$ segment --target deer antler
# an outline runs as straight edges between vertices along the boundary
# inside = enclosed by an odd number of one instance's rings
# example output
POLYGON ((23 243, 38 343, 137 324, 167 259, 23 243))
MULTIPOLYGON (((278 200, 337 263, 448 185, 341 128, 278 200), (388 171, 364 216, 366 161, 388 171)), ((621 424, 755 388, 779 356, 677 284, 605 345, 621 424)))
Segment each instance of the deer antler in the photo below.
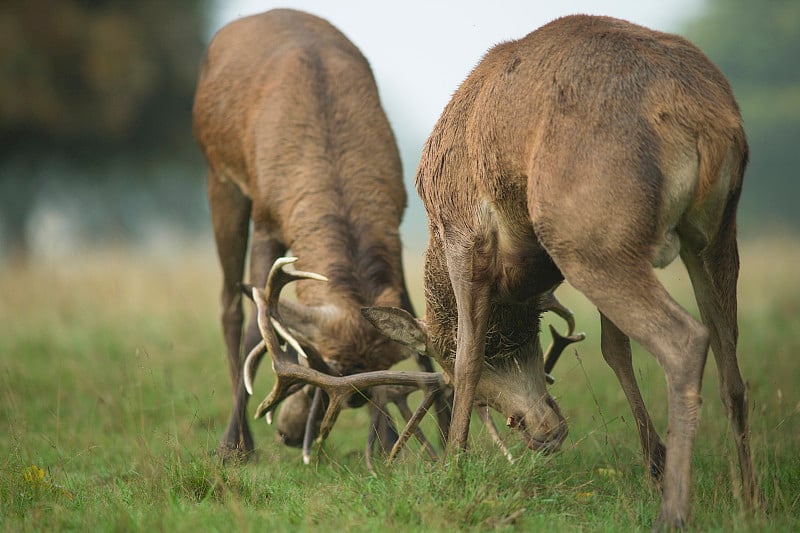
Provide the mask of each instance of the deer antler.
POLYGON ((563 351, 571 344, 585 339, 585 333, 572 334, 576 325, 572 311, 566 307, 557 300, 553 291, 550 291, 544 298, 542 302, 545 311, 550 311, 556 314, 566 321, 568 326, 568 331, 566 336, 561 335, 552 325, 548 325, 553 339, 544 356, 544 366, 545 376, 548 384, 552 384, 556 381, 550 374, 563 351))
MULTIPOLYGON (((288 330, 282 326, 278 306, 280 291, 290 282, 305 279, 328 281, 323 276, 314 273, 297 271, 287 271, 284 267, 296 261, 296 258, 284 257, 275 261, 270 272, 265 291, 255 287, 251 287, 251 295, 257 307, 257 322, 266 347, 270 352, 276 380, 271 392, 257 408, 255 418, 259 418, 270 412, 282 401, 303 384, 311 384, 321 388, 328 394, 330 400, 321 424, 317 440, 322 441, 326 438, 347 399, 353 394, 380 385, 398 385, 423 389, 425 395, 422 402, 408 422, 389 457, 394 457, 408 437, 417 431, 418 425, 439 392, 445 385, 445 377, 438 373, 403 371, 376 371, 344 376, 333 376, 318 369, 328 367, 317 353, 310 357, 288 330), (308 362, 310 366, 304 366, 281 346, 276 332, 308 362)), ((255 365, 263 354, 263 348, 260 344, 249 354, 245 364, 245 380, 250 393, 255 365)))
POLYGON ((322 389, 314 386, 312 402, 307 417, 305 428, 302 448, 303 460, 304 464, 310 464, 311 456, 311 451, 314 434, 314 424, 323 406, 323 393, 322 389))
MULTIPOLYGON (((309 279, 328 282, 327 278, 316 273, 299 271, 287 272, 282 268, 296 261, 296 258, 288 257, 283 257, 276 260, 272 268, 275 274, 271 270, 268 286, 271 282, 274 288, 271 293, 275 294, 274 301, 267 305, 273 305, 275 310, 270 321, 278 334, 301 358, 297 358, 282 349, 279 355, 286 361, 295 364, 304 364, 322 373, 333 374, 332 370, 317 352, 312 349, 304 349, 300 344, 281 323, 278 307, 278 296, 283 287, 292 281, 303 279, 309 279)), ((253 388, 252 383, 259 363, 267 349, 266 340, 261 340, 249 353, 244 364, 244 384, 248 394, 253 395, 253 388)), ((287 392, 278 402, 296 391, 303 383, 298 383, 290 386, 287 392)), ((255 300, 252 286, 242 284, 243 291, 249 297, 255 300)), ((272 408, 265 413, 268 424, 272 424, 272 408)), ((276 389, 277 381, 269 397, 279 393, 276 389)))

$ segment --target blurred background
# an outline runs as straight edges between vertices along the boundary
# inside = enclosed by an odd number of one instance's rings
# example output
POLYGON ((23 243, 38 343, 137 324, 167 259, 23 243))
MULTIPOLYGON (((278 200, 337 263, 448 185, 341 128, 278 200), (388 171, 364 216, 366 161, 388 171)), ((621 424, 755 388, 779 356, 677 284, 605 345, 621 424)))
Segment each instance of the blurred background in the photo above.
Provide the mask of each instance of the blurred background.
POLYGON ((701 47, 730 79, 743 112, 751 148, 751 159, 741 203, 740 224, 744 238, 757 238, 766 232, 795 235, 800 228, 798 168, 800 161, 800 67, 800 3, 795 0, 668 0, 647 3, 638 0, 549 2, 507 1, 501 4, 475 1, 445 2, 410 0, 389 4, 350 0, 328 1, 158 0, 5 0, 0 6, 0 262, 17 259, 57 261, 101 247, 129 247, 147 254, 167 254, 191 246, 211 246, 212 240, 205 194, 205 165, 191 133, 191 106, 197 76, 206 45, 216 30, 237 17, 277 7, 295 7, 329 19, 360 48, 373 66, 384 105, 399 142, 410 203, 402 229, 407 254, 421 251, 427 239, 423 211, 413 188, 413 177, 423 143, 450 95, 487 49, 498 42, 520 37, 559 15, 579 12, 611 15, 688 37, 701 47))

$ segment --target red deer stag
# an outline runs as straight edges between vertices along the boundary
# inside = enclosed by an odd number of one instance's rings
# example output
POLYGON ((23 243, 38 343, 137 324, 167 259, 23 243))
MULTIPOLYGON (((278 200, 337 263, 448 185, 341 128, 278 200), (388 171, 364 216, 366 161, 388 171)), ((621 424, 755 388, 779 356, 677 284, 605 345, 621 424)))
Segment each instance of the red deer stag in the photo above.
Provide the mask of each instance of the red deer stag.
MULTIPOLYGON (((262 339, 254 316, 244 335, 241 287, 251 221, 250 278, 253 285, 264 286, 273 263, 290 249, 298 256, 297 267, 325 273, 330 283, 304 282, 297 284, 297 301, 281 302, 280 314, 290 334, 298 339, 298 346, 322 372, 344 375, 389 368, 411 352, 377 332, 359 313, 363 306, 399 306, 411 312, 401 262, 401 245, 398 229, 406 203, 399 156, 394 137, 380 103, 377 88, 368 62, 348 39, 325 20, 301 12, 281 9, 237 20, 221 29, 211 41, 199 80, 193 110, 195 134, 209 164, 208 191, 213 228, 224 279, 222 293, 222 323, 233 390, 233 409, 219 449, 225 455, 253 451, 253 441, 245 416, 247 397, 243 375, 242 348, 249 353, 262 339)), ((297 445, 312 433, 306 430, 310 401, 302 390, 283 405, 277 419, 279 433, 286 444, 297 445)), ((356 394, 350 403, 364 402, 356 394)))
POLYGON ((738 254, 736 236, 736 210, 748 154, 740 113, 727 80, 703 53, 685 39, 607 17, 571 16, 553 21, 521 39, 493 47, 454 94, 426 143, 415 182, 429 216, 430 241, 425 260, 426 318, 424 323, 399 310, 367 309, 372 321, 389 335, 437 358, 455 385, 450 437, 454 448, 466 447, 471 409, 476 400, 501 411, 534 449, 557 450, 567 432, 565 421, 546 389, 537 333, 542 302, 564 278, 600 310, 603 356, 616 374, 632 408, 649 471, 662 485, 662 503, 656 527, 683 526, 690 513, 690 465, 701 400, 701 380, 710 343, 719 369, 721 397, 732 426, 738 452, 744 501, 752 505, 758 498, 749 445, 746 391, 736 359, 738 254), (669 405, 667 447, 663 444, 644 405, 631 364, 630 337, 654 355, 666 374, 669 405), (688 269, 703 321, 697 321, 670 297, 652 270, 667 265, 679 255, 688 269))

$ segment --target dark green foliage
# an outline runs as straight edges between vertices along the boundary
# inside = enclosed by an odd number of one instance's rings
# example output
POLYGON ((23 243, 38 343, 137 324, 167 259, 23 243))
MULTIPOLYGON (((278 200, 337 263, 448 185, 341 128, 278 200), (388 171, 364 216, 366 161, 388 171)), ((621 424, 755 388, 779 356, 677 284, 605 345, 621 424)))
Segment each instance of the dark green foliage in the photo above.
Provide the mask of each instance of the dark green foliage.
POLYGON ((21 148, 34 151, 37 146, 51 150, 69 149, 74 158, 82 153, 88 158, 97 157, 97 149, 125 152, 186 144, 189 133, 191 103, 198 70, 206 40, 206 13, 210 3, 206 0, 111 2, 13 0, 0 6, 0 159, 21 148))

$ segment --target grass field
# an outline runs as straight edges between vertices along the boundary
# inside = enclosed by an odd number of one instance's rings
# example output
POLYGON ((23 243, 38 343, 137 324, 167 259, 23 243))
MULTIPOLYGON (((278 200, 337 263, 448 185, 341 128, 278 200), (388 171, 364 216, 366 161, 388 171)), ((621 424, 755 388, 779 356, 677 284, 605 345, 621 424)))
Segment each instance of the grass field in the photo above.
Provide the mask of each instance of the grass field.
MULTIPOLYGON (((661 499, 645 478, 636 433, 624 395, 600 354, 597 313, 566 286, 558 294, 576 312, 578 327, 589 339, 566 352, 555 371, 557 382, 552 389, 570 423, 570 435, 560 453, 546 457, 528 453, 512 434, 508 439, 518 460, 511 465, 492 444, 481 424, 473 425, 471 451, 462 468, 432 462, 415 446, 390 468, 381 464, 377 478, 366 472, 362 452, 368 417, 363 409, 344 412, 324 448, 316 450, 312 465, 304 466, 297 450, 277 444, 274 429, 259 421, 254 424, 259 460, 245 465, 221 465, 213 453, 227 418, 230 392, 218 317, 219 276, 213 251, 202 248, 170 259, 137 256, 125 250, 93 253, 52 265, 7 265, 0 270, 0 525, 3 531, 39 530, 124 531, 300 531, 407 531, 504 530, 625 531, 650 529, 661 499)), ((800 523, 800 242, 778 237, 743 245, 740 290, 740 366, 749 383, 751 432, 757 471, 767 502, 764 513, 744 514, 736 497, 738 471, 731 435, 717 392, 716 368, 710 356, 704 383, 704 402, 694 457, 693 484, 693 527, 705 531, 799 531, 800 523)), ((663 374, 648 354, 634 354, 641 387, 658 427, 665 432, 666 406, 663 374)), ((695 310, 687 277, 680 266, 663 275, 679 301, 695 310)), ((419 259, 410 258, 408 273, 418 311, 423 309, 419 293, 419 259)), ((257 401, 269 391, 269 367, 264 365, 256 381, 257 401)))

